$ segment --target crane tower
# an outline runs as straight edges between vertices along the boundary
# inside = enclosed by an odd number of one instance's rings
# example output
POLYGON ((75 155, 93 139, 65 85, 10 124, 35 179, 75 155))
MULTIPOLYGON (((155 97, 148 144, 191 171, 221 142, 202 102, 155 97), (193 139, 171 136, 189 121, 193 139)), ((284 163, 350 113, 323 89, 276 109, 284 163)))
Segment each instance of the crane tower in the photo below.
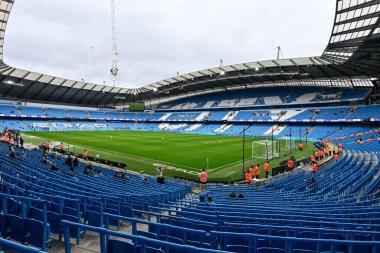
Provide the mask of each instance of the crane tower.
POLYGON ((116 27, 115 8, 115 0, 111 0, 112 21, 112 67, 110 70, 112 76, 113 86, 117 85, 116 84, 116 78, 118 74, 118 66, 117 68, 118 62, 118 50, 116 34, 116 27))

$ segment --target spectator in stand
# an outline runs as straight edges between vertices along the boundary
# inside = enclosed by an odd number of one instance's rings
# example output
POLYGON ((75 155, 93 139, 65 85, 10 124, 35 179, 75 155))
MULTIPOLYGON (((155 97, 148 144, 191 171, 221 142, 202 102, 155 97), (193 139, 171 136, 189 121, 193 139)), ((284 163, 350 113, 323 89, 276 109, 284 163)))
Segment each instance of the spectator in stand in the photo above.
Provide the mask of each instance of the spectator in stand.
POLYGON ((13 136, 9 138, 9 144, 10 146, 14 146, 14 140, 13 136))
POLYGON ((232 192, 228 194, 228 197, 231 198, 236 198, 237 196, 235 192, 232 192))
POLYGON ((207 196, 208 204, 214 204, 213 200, 213 196, 211 195, 209 195, 207 196))
POLYGON ((73 166, 72 165, 72 159, 70 154, 69 154, 65 162, 65 166, 66 165, 69 167, 73 166))
POLYGON ((289 159, 288 164, 288 171, 292 171, 294 167, 294 161, 291 159, 289 159))
POLYGON ((78 166, 79 162, 78 158, 76 156, 73 162, 73 166, 76 167, 78 166))
POLYGON ((62 141, 60 144, 60 152, 63 153, 64 153, 64 144, 62 141))
POLYGON ((19 142, 22 149, 24 149, 24 140, 21 136, 19 142))
POLYGON ((206 188, 204 187, 203 186, 206 185, 208 175, 207 174, 204 168, 201 173, 199 175, 200 181, 202 185, 203 185, 202 187, 202 189, 206 188))
POLYGON ((58 167, 53 163, 51 163, 51 171, 59 171, 58 167))
POLYGON ((46 150, 49 152, 50 152, 50 150, 51 144, 49 140, 45 145, 46 150))
POLYGON ((13 147, 11 147, 10 150, 9 157, 14 158, 16 158, 16 155, 13 147))
POLYGON ((162 184, 164 184, 164 180, 163 169, 162 167, 158 167, 157 170, 157 183, 162 184))
POLYGON ((45 152, 41 161, 41 162, 45 164, 49 163, 48 156, 46 152, 45 152))
POLYGON ((306 182, 306 186, 312 185, 312 184, 316 183, 316 181, 314 177, 312 177, 312 178, 307 180, 306 182))
POLYGON ((75 175, 75 169, 72 165, 70 168, 70 175, 73 176, 75 175))
POLYGON ((266 175, 266 177, 267 179, 270 171, 270 168, 269 161, 266 161, 265 165, 264 163, 264 168, 266 175))
POLYGON ((260 167, 258 163, 255 168, 255 173, 256 179, 259 179, 260 175, 260 167))
POLYGON ((94 173, 94 169, 91 163, 87 163, 85 166, 84 174, 89 175, 95 174, 94 173))
POLYGON ((145 185, 148 181, 148 178, 145 176, 143 171, 140 171, 140 176, 142 179, 145 185))

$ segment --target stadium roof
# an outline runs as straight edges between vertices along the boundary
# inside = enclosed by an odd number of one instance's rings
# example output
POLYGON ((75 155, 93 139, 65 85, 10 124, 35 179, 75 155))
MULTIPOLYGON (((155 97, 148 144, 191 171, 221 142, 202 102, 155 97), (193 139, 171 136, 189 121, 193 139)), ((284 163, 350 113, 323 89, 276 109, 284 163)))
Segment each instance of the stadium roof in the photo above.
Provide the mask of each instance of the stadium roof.
POLYGON ((173 77, 136 89, 121 88, 70 80, 23 70, 9 66, 3 62, 3 44, 7 22, 15 0, 0 0, 0 97, 21 100, 30 100, 44 102, 78 104, 96 106, 109 106, 120 105, 133 101, 164 101, 217 90, 226 90, 253 87, 262 87, 282 85, 297 86, 336 86, 341 87, 372 86, 371 78, 380 78, 380 0, 337 0, 335 20, 330 41, 322 56, 288 59, 272 60, 229 65, 202 70, 173 77))

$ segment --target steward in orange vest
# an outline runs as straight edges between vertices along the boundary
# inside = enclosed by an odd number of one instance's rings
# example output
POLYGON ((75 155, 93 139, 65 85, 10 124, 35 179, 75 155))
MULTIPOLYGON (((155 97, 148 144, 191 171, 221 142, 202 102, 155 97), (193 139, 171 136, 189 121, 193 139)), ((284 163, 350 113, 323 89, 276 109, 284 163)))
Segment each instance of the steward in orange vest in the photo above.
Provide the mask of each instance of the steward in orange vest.
POLYGON ((318 170, 318 164, 316 163, 314 163, 312 169, 313 167, 313 171, 315 174, 318 170))
POLYGON ((256 165, 255 170, 256 179, 259 179, 260 175, 260 169, 259 165, 256 165))
POLYGON ((293 170, 294 166, 294 162, 291 158, 288 162, 288 170, 291 171, 293 170))
POLYGON ((249 172, 248 170, 245 175, 246 182, 250 184, 251 182, 252 184, 252 176, 249 172))
POLYGON ((264 169, 266 173, 266 178, 268 178, 268 175, 270 170, 270 166, 268 160, 264 165, 264 169))

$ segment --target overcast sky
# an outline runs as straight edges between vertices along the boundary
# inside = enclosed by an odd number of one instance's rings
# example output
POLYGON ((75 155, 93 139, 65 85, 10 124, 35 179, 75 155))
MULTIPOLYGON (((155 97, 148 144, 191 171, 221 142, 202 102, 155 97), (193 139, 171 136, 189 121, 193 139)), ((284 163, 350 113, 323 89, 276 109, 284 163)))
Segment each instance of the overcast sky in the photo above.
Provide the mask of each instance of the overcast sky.
MULTIPOLYGON (((276 58, 276 46, 281 45, 284 58, 321 55, 328 42, 332 28, 336 1, 330 0, 116 0, 117 38, 119 49, 119 69, 118 86, 127 87, 140 87, 176 75, 178 70, 181 74, 218 66, 221 58, 225 65, 230 64, 272 59, 276 58)), ((110 70, 112 62, 111 18, 111 0, 16 0, 8 24, 4 48, 5 62, 12 66, 43 73, 76 80, 84 78, 88 82, 111 84, 110 70), (88 62, 87 76, 85 78, 85 63, 88 62), (90 57, 90 47, 94 47, 90 57)))

